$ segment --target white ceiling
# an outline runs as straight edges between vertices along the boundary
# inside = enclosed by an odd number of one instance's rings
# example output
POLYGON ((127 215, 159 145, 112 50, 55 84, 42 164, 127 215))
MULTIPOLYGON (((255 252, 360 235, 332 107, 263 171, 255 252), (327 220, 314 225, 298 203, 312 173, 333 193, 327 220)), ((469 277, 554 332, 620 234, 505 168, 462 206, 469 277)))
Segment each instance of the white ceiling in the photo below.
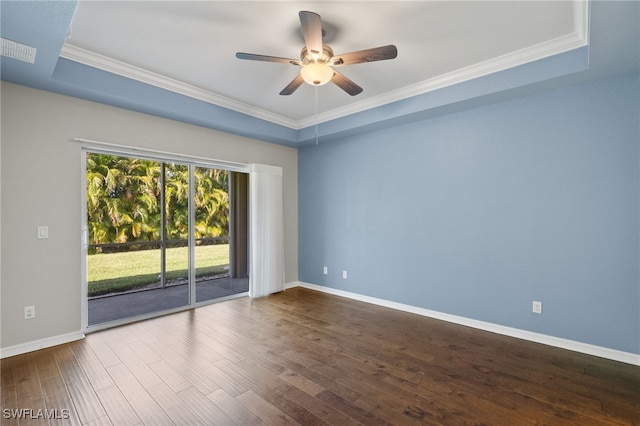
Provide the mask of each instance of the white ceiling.
POLYGON ((384 2, 276 1, 88 1, 80 0, 61 56, 294 128, 300 128, 415 95, 585 45, 587 41, 587 3, 582 1, 388 1, 384 2), (237 51, 293 58, 298 58, 303 41, 298 14, 299 10, 310 10, 321 15, 326 33, 325 42, 338 54, 394 43, 398 49, 398 58, 391 60, 340 67, 340 71, 364 88, 364 92, 352 98, 332 83, 318 88, 304 85, 289 97, 278 94, 296 75, 300 68, 292 65, 241 60, 234 58, 237 51))

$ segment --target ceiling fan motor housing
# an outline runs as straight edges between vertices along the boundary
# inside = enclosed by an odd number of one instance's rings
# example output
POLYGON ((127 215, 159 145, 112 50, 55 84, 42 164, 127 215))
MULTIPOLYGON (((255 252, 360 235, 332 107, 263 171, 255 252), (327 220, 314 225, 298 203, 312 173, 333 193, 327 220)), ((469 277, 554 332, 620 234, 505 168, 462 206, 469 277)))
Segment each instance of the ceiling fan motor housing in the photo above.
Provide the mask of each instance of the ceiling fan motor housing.
POLYGON ((302 48, 300 56, 303 65, 307 65, 311 63, 318 63, 330 65, 334 65, 329 63, 333 55, 333 50, 327 45, 323 45, 323 50, 321 54, 317 54, 313 52, 309 52, 306 46, 302 48))
POLYGON ((344 75, 331 67, 337 66, 392 59, 397 56, 397 48, 393 45, 384 46, 347 53, 335 57, 332 49, 323 43, 324 32, 320 16, 316 13, 308 11, 300 11, 299 15, 305 42, 300 54, 300 60, 290 59, 279 57, 236 52, 236 58, 281 63, 286 63, 301 67, 298 75, 281 91, 279 95, 290 95, 305 82, 313 86, 322 86, 330 81, 352 96, 362 93, 363 89, 344 75))

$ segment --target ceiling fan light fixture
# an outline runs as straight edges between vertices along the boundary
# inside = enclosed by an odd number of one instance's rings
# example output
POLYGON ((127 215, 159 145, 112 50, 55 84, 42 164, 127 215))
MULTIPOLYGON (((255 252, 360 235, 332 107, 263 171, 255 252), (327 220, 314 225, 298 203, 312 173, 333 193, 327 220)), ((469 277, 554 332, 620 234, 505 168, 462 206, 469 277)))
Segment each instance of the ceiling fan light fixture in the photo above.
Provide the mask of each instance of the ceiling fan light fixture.
POLYGON ((304 83, 317 87, 331 82, 352 96, 362 93, 363 89, 344 75, 332 68, 334 66, 339 66, 392 59, 397 57, 397 48, 393 45, 384 46, 346 53, 335 57, 332 48, 323 43, 324 32, 320 16, 316 13, 308 11, 300 11, 299 16, 305 43, 300 53, 300 59, 289 59, 280 57, 237 52, 236 58, 289 64, 301 67, 299 74, 281 91, 280 95, 290 95, 304 83))
POLYGON ((312 62, 305 65, 300 69, 300 74, 304 81, 309 84, 315 86, 319 86, 323 85, 327 83, 333 78, 334 72, 332 68, 326 64, 317 62, 312 62))

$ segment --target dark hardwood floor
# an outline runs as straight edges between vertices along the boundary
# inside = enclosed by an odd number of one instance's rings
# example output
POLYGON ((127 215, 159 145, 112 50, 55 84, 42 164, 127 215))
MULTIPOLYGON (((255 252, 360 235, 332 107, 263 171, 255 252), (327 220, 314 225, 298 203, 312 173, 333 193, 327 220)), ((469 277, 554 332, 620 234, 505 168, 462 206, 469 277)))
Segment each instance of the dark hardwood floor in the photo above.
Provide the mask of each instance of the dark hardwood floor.
POLYGON ((5 359, 1 361, 2 385, 2 425, 24 424, 143 425, 239 424, 364 425, 458 424, 523 425, 533 424, 620 425, 640 424, 640 367, 630 365, 511 338, 295 287, 282 293, 259 299, 242 298, 88 335, 85 340, 5 359))

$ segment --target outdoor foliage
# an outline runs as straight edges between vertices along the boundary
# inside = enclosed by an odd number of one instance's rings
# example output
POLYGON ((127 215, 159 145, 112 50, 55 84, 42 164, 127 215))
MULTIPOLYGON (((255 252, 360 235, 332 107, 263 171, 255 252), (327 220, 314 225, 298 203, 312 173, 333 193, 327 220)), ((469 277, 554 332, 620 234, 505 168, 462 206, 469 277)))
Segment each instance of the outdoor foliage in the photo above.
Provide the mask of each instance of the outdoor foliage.
MULTIPOLYGON (((87 153, 87 209, 89 233, 89 244, 123 243, 160 240, 161 226, 161 175, 164 164, 156 161, 95 153, 87 153)), ((195 238, 228 237, 229 205, 227 171, 200 167, 194 167, 195 212, 195 238)), ((164 209, 166 216, 166 240, 188 239, 188 212, 189 194, 188 181, 189 171, 186 165, 164 163, 165 177, 165 196, 164 209)))

